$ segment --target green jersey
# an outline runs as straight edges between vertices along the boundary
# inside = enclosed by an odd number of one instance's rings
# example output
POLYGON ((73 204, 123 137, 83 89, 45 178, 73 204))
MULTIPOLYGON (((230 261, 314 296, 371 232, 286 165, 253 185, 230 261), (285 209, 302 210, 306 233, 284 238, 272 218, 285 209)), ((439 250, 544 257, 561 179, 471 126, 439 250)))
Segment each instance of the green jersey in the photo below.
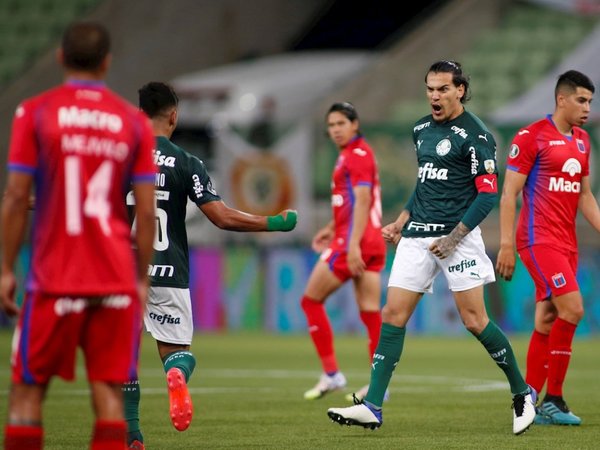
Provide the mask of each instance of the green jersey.
MULTIPOLYGON (((476 179, 482 175, 497 174, 496 155, 496 144, 492 135, 480 119, 470 112, 465 111, 452 121, 441 123, 435 122, 430 114, 417 122, 412 132, 418 164, 418 172, 415 190, 407 206, 410 216, 401 234, 407 237, 425 237, 446 235, 460 222, 467 210, 478 194, 476 179)), ((480 179, 483 183, 497 182, 493 179, 480 179)), ((494 190, 498 187, 491 186, 494 190)))
POLYGON ((157 227, 154 245, 154 256, 149 271, 151 285, 155 286, 185 288, 189 288, 189 256, 187 234, 185 222, 186 212, 186 206, 188 198, 198 206, 213 201, 218 201, 220 198, 213 186, 204 164, 201 160, 185 151, 166 138, 159 136, 157 140, 157 147, 154 152, 154 158, 158 168, 155 185, 156 189, 156 207, 157 227))

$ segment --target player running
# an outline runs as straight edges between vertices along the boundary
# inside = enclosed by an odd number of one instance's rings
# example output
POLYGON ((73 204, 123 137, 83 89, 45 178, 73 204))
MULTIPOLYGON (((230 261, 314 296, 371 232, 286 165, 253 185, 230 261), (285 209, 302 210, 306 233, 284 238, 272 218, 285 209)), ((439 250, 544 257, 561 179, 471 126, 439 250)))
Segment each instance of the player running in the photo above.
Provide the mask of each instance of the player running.
MULTIPOLYGON (((192 400, 187 385, 196 364, 195 356, 190 351, 193 335, 192 308, 189 287, 189 254, 185 221, 187 200, 191 200, 218 228, 234 231, 289 231, 295 228, 297 217, 296 211, 286 210, 275 216, 263 216, 248 214, 229 207, 222 201, 215 189, 203 162, 171 142, 170 138, 177 125, 178 97, 171 87, 162 82, 150 82, 139 90, 139 106, 151 119, 156 141, 154 156, 159 172, 156 178, 156 221, 158 225, 154 245, 154 259, 149 267, 150 283, 149 297, 144 322, 146 328, 156 340, 158 352, 164 367, 169 395, 171 422, 178 431, 185 431, 191 423, 193 412, 192 400)), ((125 411, 128 427, 128 443, 131 448, 140 450, 144 448, 143 439, 139 424, 139 408, 140 394, 139 383, 136 377, 124 386, 125 402, 125 411)))
MULTIPOLYGON (((332 175, 332 195, 331 199, 333 219, 316 233, 312 243, 313 249, 321 255, 310 276, 301 301, 301 305, 307 320, 310 335, 320 360, 323 372, 317 384, 304 393, 304 399, 311 400, 320 398, 329 392, 344 388, 346 384, 346 378, 338 367, 334 346, 333 331, 325 309, 325 300, 347 281, 352 280, 360 317, 367 330, 369 356, 371 360, 379 338, 381 323, 380 307, 381 297, 381 271, 385 264, 385 243, 381 234, 381 194, 377 164, 373 151, 360 132, 358 114, 353 105, 347 102, 333 104, 327 114, 327 125, 329 136, 338 148, 339 154, 332 175)), ((366 394, 368 386, 364 386, 356 395, 362 398, 366 394)))

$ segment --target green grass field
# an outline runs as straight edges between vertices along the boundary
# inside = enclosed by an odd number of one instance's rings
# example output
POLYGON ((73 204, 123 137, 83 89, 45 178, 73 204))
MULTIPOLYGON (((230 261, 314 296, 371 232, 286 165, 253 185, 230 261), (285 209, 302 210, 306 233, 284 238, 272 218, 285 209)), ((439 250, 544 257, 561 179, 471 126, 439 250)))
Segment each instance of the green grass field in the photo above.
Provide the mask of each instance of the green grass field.
MULTIPOLYGON (((390 384, 391 398, 384 406, 384 425, 376 432, 355 427, 342 427, 331 422, 325 414, 328 407, 345 405, 344 393, 333 393, 321 400, 304 401, 301 394, 317 381, 319 370, 309 337, 262 334, 200 334, 195 337, 193 348, 198 365, 189 385, 196 406, 194 419, 188 431, 179 434, 170 424, 164 377, 152 339, 145 337, 139 375, 142 388, 141 418, 147 449, 529 449, 597 449, 600 435, 600 359, 599 355, 600 339, 576 339, 565 394, 570 406, 584 420, 581 427, 533 427, 522 436, 512 436, 511 398, 504 377, 474 338, 407 337, 403 357, 390 384)), ((91 410, 82 370, 76 383, 53 382, 44 411, 46 450, 87 449, 92 422, 91 410)), ((368 382, 369 370, 366 361, 366 340, 360 336, 339 336, 337 340, 338 360, 349 381, 349 392, 368 382)), ((5 423, 6 417, 10 334, 4 330, 0 335, 0 409, 0 420, 5 423)), ((512 338, 522 368, 524 364, 526 338, 512 338)))

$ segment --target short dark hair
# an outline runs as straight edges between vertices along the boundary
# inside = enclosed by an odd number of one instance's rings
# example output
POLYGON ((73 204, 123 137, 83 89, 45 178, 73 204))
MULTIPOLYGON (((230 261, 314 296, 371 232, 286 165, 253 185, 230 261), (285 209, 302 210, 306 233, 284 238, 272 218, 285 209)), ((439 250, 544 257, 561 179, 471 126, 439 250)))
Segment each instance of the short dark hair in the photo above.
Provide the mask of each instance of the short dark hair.
POLYGON ((343 114, 346 118, 352 122, 358 119, 358 114, 353 104, 349 102, 339 102, 333 104, 329 109, 327 113, 327 117, 331 112, 339 112, 343 114))
POLYGON ((179 99, 173 88, 169 85, 163 82, 149 82, 138 90, 139 98, 139 107, 151 118, 166 112, 170 108, 177 107, 179 99))
POLYGON ((574 70, 570 70, 560 75, 559 76, 556 84, 555 91, 555 99, 558 95, 558 92, 562 89, 566 88, 574 92, 578 86, 586 89, 593 93, 594 93, 595 89, 594 85, 590 78, 584 74, 578 71, 574 70))
POLYGON ((463 104, 470 100, 469 81, 469 76, 464 73, 461 65, 459 62, 450 60, 441 60, 432 64, 425 75, 425 82, 427 82, 427 77, 429 73, 438 73, 442 72, 447 73, 451 73, 453 77, 453 84, 457 87, 463 84, 465 92, 463 96, 460 100, 463 104))
POLYGON ((110 51, 111 42, 109 33, 105 27, 99 23, 93 22, 74 22, 68 26, 63 34, 62 41, 63 63, 66 68, 87 71, 94 71, 98 69, 110 51))

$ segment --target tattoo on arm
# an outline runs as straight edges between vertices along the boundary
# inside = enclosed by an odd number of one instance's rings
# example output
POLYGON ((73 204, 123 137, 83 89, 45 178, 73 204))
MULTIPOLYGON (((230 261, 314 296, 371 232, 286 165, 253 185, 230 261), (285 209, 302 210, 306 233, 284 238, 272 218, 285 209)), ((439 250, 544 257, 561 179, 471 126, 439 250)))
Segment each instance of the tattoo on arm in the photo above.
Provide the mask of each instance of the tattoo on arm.
POLYGON ((451 232, 447 237, 449 241, 453 243, 455 248, 461 240, 471 231, 468 227, 461 222, 458 223, 458 224, 451 232))
POLYGON ((454 250, 459 243, 471 230, 467 226, 460 222, 448 235, 435 241, 432 246, 434 247, 433 251, 435 255, 443 259, 449 256, 454 250))

